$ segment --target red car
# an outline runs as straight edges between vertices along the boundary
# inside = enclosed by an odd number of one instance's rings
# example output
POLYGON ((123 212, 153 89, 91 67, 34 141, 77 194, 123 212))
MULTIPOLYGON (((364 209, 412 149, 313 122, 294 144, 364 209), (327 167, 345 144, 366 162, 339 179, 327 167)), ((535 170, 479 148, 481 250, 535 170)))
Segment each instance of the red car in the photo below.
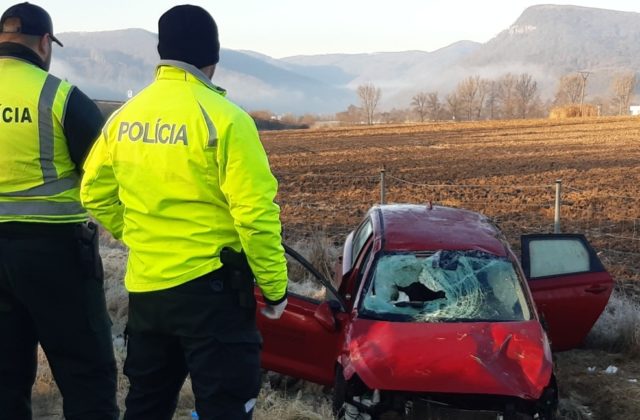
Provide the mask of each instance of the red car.
MULTIPOLYGON (((584 236, 571 234, 523 235, 520 263, 496 226, 480 214, 466 210, 428 205, 385 205, 372 207, 360 225, 347 236, 334 283, 327 281, 296 252, 287 247, 288 254, 303 264, 326 289, 326 296, 318 300, 289 291, 289 304, 281 319, 275 322, 259 315, 258 323, 264 339, 262 365, 265 369, 334 387, 334 409, 341 418, 373 419, 391 411, 407 418, 553 418, 558 400, 551 351, 578 347, 606 306, 614 283, 584 236)), ((257 292, 259 308, 264 304, 257 292)))

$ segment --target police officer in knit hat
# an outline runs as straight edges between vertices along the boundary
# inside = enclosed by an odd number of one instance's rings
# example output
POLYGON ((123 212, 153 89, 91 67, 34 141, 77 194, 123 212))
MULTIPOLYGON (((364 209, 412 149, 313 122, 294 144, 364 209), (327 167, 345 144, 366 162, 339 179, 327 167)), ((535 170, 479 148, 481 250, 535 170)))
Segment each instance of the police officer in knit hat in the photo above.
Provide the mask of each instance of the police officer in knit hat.
POLYGON ((274 202, 278 187, 251 116, 225 98, 225 91, 211 83, 220 50, 217 27, 212 17, 201 7, 184 5, 172 8, 160 18, 158 51, 161 59, 154 82, 123 106, 107 123, 87 159, 81 187, 81 200, 92 215, 117 239, 121 239, 130 249, 125 282, 129 294, 128 347, 124 371, 131 383, 126 400, 125 419, 171 419, 185 378, 190 373, 197 411, 201 419, 251 419, 260 386, 260 335, 257 330, 254 280, 266 304, 259 315, 268 318, 265 322, 277 322, 287 303, 287 271, 280 233, 279 208, 274 202))
POLYGON ((218 28, 212 17, 203 9, 197 6, 184 5, 174 7, 163 15, 159 21, 159 35, 158 51, 162 60, 175 60, 188 63, 200 69, 213 65, 219 62, 220 45, 218 35, 218 28))

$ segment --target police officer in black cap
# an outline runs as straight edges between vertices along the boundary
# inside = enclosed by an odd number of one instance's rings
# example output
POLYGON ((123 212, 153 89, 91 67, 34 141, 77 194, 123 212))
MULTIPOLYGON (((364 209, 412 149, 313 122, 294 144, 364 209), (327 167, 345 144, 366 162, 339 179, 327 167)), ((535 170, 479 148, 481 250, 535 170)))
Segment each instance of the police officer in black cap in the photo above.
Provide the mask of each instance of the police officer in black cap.
POLYGON ((64 400, 64 417, 69 420, 113 420, 118 418, 116 399, 116 369, 109 321, 102 284, 102 268, 97 248, 97 233, 87 222, 88 216, 79 201, 79 180, 84 157, 100 130, 104 119, 96 105, 77 88, 49 74, 53 43, 62 44, 53 33, 51 18, 43 8, 28 3, 19 3, 7 9, 0 18, 0 420, 31 420, 31 390, 36 377, 38 342, 44 351, 64 400))

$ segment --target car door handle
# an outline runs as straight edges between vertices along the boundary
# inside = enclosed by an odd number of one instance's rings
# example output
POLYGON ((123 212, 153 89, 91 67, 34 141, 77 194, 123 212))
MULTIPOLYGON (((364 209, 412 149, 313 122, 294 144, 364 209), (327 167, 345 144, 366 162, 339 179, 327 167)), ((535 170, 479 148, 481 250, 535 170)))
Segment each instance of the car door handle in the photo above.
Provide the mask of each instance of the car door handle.
POLYGON ((585 288, 585 292, 590 293, 597 294, 605 292, 607 289, 608 291, 608 287, 599 285, 593 285, 586 289, 585 288))

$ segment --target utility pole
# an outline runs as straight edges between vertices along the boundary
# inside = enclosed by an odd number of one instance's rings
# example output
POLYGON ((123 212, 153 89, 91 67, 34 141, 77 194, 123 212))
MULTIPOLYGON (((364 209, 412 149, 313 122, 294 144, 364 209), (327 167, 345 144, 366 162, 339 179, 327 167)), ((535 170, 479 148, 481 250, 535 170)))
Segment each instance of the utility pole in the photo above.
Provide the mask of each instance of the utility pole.
POLYGON ((578 72, 582 78, 581 95, 581 100, 580 105, 581 117, 584 117, 584 109, 583 105, 584 105, 585 90, 587 78, 589 77, 590 73, 589 71, 580 71, 578 72))

